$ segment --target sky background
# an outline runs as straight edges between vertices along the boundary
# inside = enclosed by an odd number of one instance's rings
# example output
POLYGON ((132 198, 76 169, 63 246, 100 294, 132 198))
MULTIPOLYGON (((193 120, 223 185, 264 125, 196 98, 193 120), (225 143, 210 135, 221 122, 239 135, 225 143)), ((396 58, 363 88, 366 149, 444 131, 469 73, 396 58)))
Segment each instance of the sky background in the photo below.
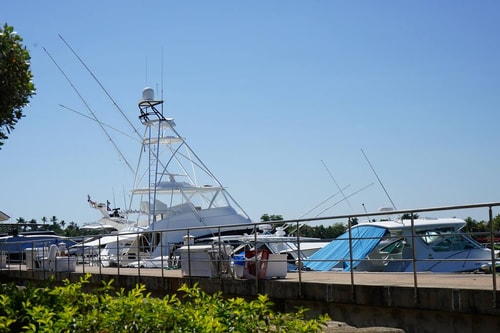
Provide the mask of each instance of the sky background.
MULTIPOLYGON (((59 34, 73 47, 123 112, 139 127, 137 103, 145 86, 152 86, 165 100, 165 115, 175 118, 180 133, 254 221, 264 213, 281 215, 286 219, 370 212, 392 205, 377 178, 377 174, 397 209, 408 209, 500 201, 500 161, 498 129, 500 125, 500 2, 496 1, 100 1, 53 1, 0 0, 0 23, 13 25, 31 54, 36 93, 22 118, 0 151, 0 210, 11 216, 10 223, 21 217, 28 220, 54 217, 81 225, 99 220, 99 214, 87 205, 87 193, 96 201, 110 200, 114 206, 123 207, 134 177, 97 123, 67 109, 90 115, 85 105, 44 50, 53 56, 100 121, 131 134, 132 130, 104 91, 59 38, 59 34), (314 210, 322 201, 338 192, 337 183, 349 199, 343 202, 340 194, 314 210), (373 172, 362 151, 373 165, 373 172)), ((141 144, 115 132, 112 138, 132 165, 137 161, 141 144)), ((487 210, 443 214, 487 220, 487 210)))

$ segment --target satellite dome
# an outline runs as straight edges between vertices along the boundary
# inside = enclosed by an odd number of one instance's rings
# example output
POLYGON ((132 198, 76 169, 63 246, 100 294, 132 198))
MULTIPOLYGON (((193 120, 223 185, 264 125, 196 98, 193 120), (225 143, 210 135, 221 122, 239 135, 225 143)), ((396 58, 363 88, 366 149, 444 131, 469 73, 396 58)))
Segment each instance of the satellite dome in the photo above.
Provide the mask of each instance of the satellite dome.
POLYGON ((154 90, 152 88, 148 87, 147 87, 143 89, 142 96, 143 100, 148 101, 153 101, 154 99, 154 90))

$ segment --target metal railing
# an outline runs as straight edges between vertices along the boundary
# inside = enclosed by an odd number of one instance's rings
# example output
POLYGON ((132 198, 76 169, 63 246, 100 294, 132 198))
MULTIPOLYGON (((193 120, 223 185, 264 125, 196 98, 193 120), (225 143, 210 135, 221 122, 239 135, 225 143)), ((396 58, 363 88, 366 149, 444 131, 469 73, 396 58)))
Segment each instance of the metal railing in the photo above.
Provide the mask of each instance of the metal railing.
MULTIPOLYGON (((104 266, 115 266, 118 277, 122 274, 130 275, 130 269, 125 273, 120 272, 122 267, 132 266, 136 268, 139 279, 142 271, 152 265, 161 268, 161 277, 165 277, 165 268, 177 270, 180 262, 183 275, 189 277, 200 273, 193 272, 200 266, 209 266, 211 270, 204 272, 205 276, 223 279, 235 277, 235 255, 239 253, 245 254, 245 275, 241 278, 254 278, 257 288, 260 280, 267 278, 259 271, 275 264, 282 266, 285 259, 287 264, 295 265, 299 283, 298 296, 302 294, 304 263, 312 261, 303 254, 305 244, 312 242, 301 234, 301 227, 312 223, 331 224, 345 224, 348 232, 349 253, 347 257, 331 257, 327 259, 319 259, 315 261, 332 261, 348 264, 351 289, 354 299, 357 270, 353 269, 355 264, 369 260, 374 262, 387 260, 387 258, 354 258, 353 251, 356 241, 370 239, 366 237, 356 238, 351 234, 353 221, 378 217, 410 215, 411 237, 405 241, 411 243, 412 254, 410 258, 391 259, 391 261, 407 265, 411 263, 413 278, 414 300, 418 303, 419 272, 417 268, 420 262, 464 262, 476 260, 472 258, 447 259, 419 258, 416 252, 416 243, 419 237, 415 229, 414 216, 426 213, 465 211, 467 213, 475 209, 481 211, 487 210, 489 229, 487 233, 477 233, 490 239, 487 247, 494 249, 495 230, 493 224, 493 208, 500 206, 499 202, 454 206, 448 206, 332 216, 324 217, 262 222, 252 224, 255 233, 239 239, 240 247, 233 244, 237 251, 229 254, 225 245, 236 239, 223 236, 229 229, 233 230, 238 227, 249 228, 248 224, 225 226, 200 227, 181 229, 146 231, 135 231, 128 234, 123 233, 106 236, 109 243, 100 238, 94 241, 95 246, 88 246, 86 242, 69 248, 68 256, 59 255, 49 271, 65 271, 59 265, 64 265, 70 272, 73 266, 71 262, 76 256, 78 265, 84 273, 92 267, 98 267, 98 274, 102 276, 104 266), (284 244, 284 238, 274 240, 270 237, 262 239, 257 232, 260 225, 285 225, 294 227, 294 234, 287 237, 292 246, 285 252, 290 256, 286 259, 258 258, 262 253, 257 251, 261 245, 284 244), (199 248, 192 238, 201 234, 212 234, 212 248, 207 247, 203 248, 205 257, 200 258, 196 252, 199 248), (168 233, 183 231, 187 237, 183 243, 165 247, 161 241, 168 233), (154 260, 150 257, 153 246, 145 241, 153 242, 156 238, 160 240, 155 248, 160 257, 154 260), (251 275, 248 271, 249 267, 253 270, 251 275), (103 249, 109 250, 107 256, 103 249)), ((26 269, 46 271, 44 264, 48 254, 47 250, 55 241, 10 241, 7 247, 6 240, 0 240, 0 268, 10 270, 21 270, 26 269), (16 263, 13 259, 15 252, 22 255, 16 263)), ((496 267, 499 260, 492 249, 489 269, 491 274, 492 302, 497 307, 497 272, 496 267)), ((332 238, 331 242, 341 241, 332 238)))

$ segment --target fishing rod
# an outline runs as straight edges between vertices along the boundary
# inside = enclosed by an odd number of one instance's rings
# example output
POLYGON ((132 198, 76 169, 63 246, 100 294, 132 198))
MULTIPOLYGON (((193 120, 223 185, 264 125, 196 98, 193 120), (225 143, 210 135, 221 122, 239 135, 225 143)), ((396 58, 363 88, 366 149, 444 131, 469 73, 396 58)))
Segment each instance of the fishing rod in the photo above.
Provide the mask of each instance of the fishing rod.
MULTIPOLYGON (((374 184, 372 183, 371 183, 349 195, 344 198, 346 199, 342 199, 336 202, 332 205, 324 209, 316 215, 315 214, 314 219, 326 211, 330 209, 348 198, 358 193, 372 185, 374 184)), ((299 218, 299 219, 304 217, 304 215, 305 215, 312 211, 323 203, 327 201, 338 194, 340 192, 338 192, 328 198, 321 203, 316 206, 307 213, 300 217, 299 218)), ((300 228, 306 223, 302 223, 297 227, 300 228)), ((293 230, 289 233, 291 234, 294 232, 296 232, 297 228, 293 230)), ((341 190, 344 190, 351 185, 348 185, 341 190)))
POLYGON ((112 102, 114 106, 118 109, 121 114, 125 119, 136 134, 141 140, 141 136, 135 127, 131 122, 130 120, 116 102, 106 89, 99 80, 94 74, 91 70, 76 52, 63 37, 60 34, 58 35, 63 42, 79 61, 90 74, 93 78, 98 84, 112 102))
POLYGON ((378 175, 373 167, 363 149, 361 149, 361 151, 368 163, 371 169, 375 175, 378 181, 385 193, 392 205, 395 211, 397 209, 395 205, 387 191, 380 179, 378 175))
MULTIPOLYGON (((305 213, 300 216, 299 219, 303 218, 304 217, 308 214, 315 210, 317 208, 325 203, 340 193, 340 191, 339 191, 335 193, 322 201, 315 206, 311 209, 305 213)), ((346 185, 342 190, 346 190, 350 185, 346 185)))
POLYGON ((328 173, 335 184, 339 190, 339 191, 342 195, 344 199, 350 207, 351 211, 353 211, 353 209, 350 203, 347 199, 347 198, 342 190, 338 184, 327 166, 324 162, 325 161, 321 160, 322 163, 328 173))
MULTIPOLYGON (((321 215, 321 214, 335 206, 345 200, 345 199, 343 199, 338 201, 332 205, 326 208, 319 213, 315 216, 313 217, 317 217, 321 215)), ((372 185, 373 185, 373 182, 369 184, 354 192, 346 197, 346 199, 349 198, 358 193, 362 191, 372 185)))
MULTIPOLYGON (((303 218, 308 214, 315 210, 317 208, 331 199, 340 193, 340 191, 338 191, 322 201, 315 206, 311 209, 305 213, 298 217, 300 218, 297 219, 301 219, 303 218)), ((291 231, 290 230, 290 234, 296 232, 297 228, 296 228, 291 231)), ((346 185, 342 190, 346 190, 350 185, 346 185)), ((303 223, 299 225, 298 228, 300 228, 305 224, 303 223)), ((285 230, 290 225, 288 225, 283 229, 285 230)))
POLYGON ((103 125, 98 119, 94 112, 80 93, 79 91, 63 70, 48 51, 44 46, 43 48, 44 52, 45 52, 56 66, 61 73, 79 97, 84 104, 94 120, 97 122, 107 137, 111 142, 115 148, 130 170, 133 172, 135 171, 133 169, 123 154, 109 134, 103 125))

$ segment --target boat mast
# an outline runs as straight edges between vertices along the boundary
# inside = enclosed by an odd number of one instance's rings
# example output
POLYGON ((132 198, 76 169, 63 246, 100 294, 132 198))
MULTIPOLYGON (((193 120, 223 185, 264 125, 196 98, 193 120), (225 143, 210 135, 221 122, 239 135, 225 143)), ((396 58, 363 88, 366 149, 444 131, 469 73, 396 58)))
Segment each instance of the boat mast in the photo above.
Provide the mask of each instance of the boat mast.
POLYGON ((142 98, 139 102, 138 105, 140 112, 139 119, 142 124, 146 126, 146 131, 143 146, 147 145, 148 149, 147 149, 149 165, 148 170, 148 208, 149 212, 148 217, 148 226, 157 221, 156 220, 156 198, 158 179, 158 172, 160 149, 160 144, 162 133, 163 123, 166 123, 168 126, 173 127, 169 122, 156 107, 163 104, 163 100, 155 100, 153 88, 144 88, 142 98), (157 125, 155 133, 155 124, 157 125))

